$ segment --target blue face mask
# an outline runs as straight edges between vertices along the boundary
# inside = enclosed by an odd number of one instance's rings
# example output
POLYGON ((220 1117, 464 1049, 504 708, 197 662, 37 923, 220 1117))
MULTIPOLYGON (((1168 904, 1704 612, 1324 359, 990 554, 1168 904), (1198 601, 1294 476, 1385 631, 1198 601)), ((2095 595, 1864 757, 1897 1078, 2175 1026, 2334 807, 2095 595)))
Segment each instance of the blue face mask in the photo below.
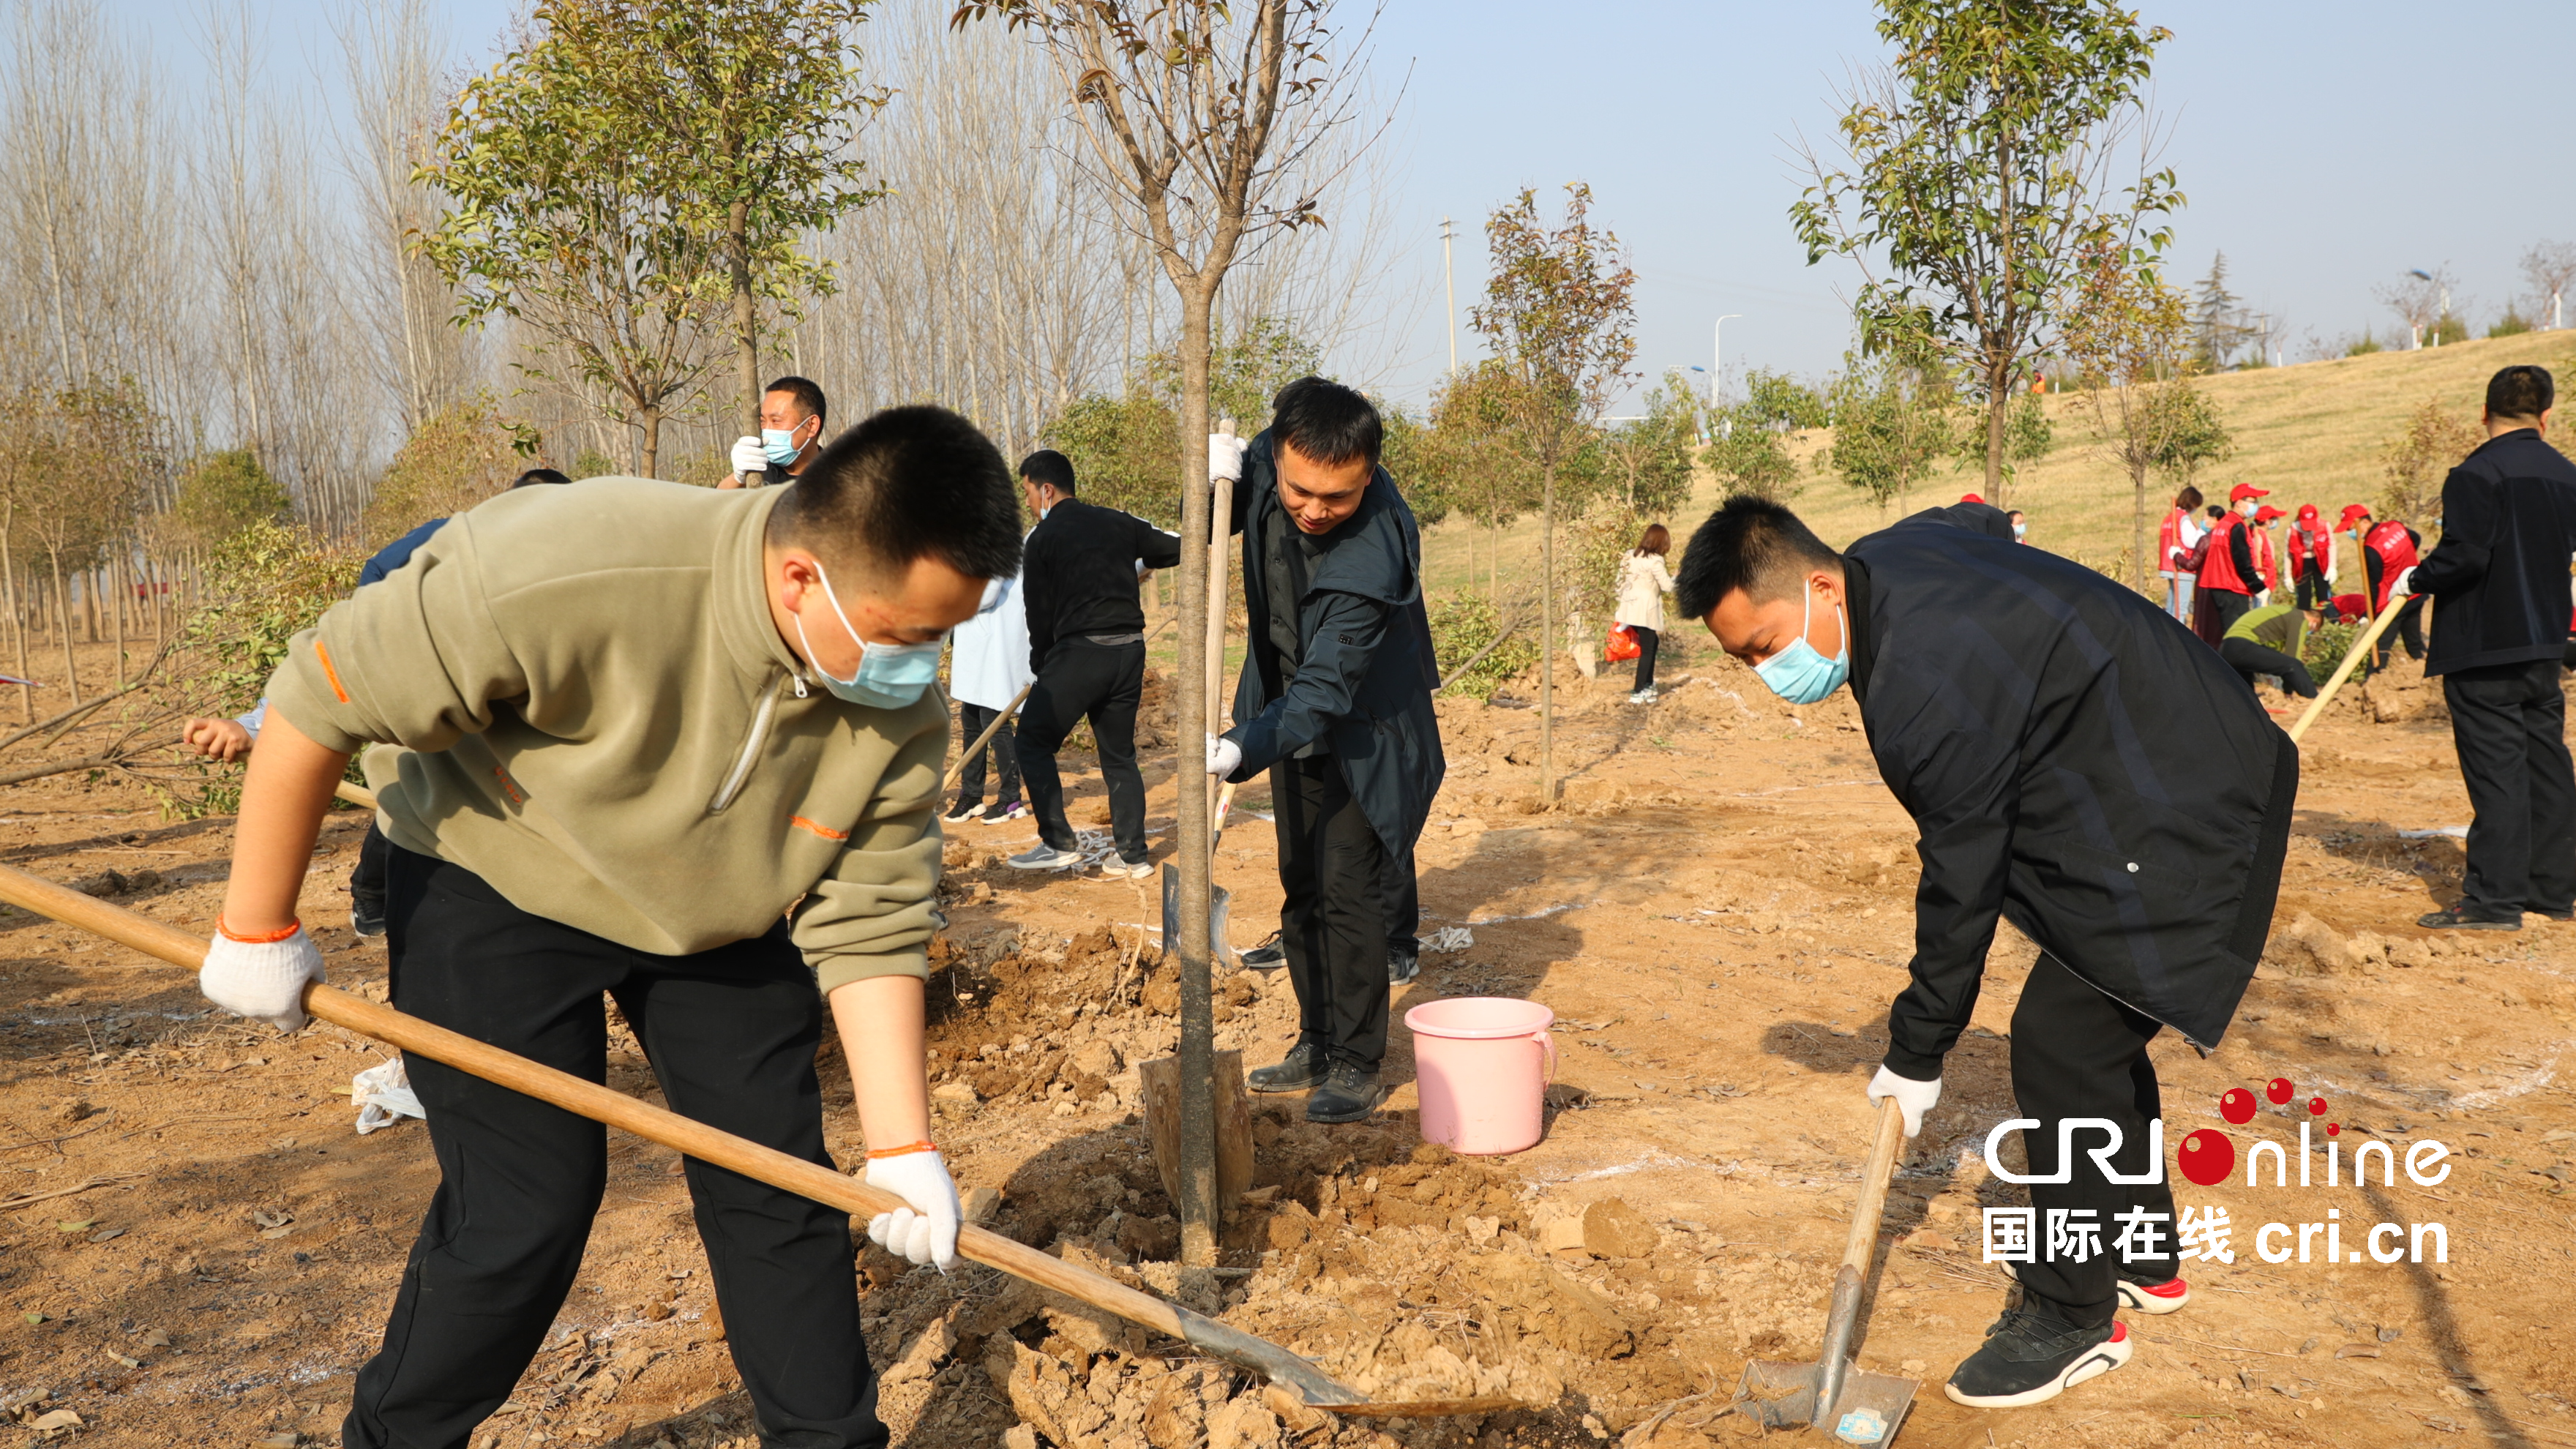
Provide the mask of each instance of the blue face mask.
POLYGON ((843 701, 877 708, 896 709, 912 705, 936 679, 941 641, 912 645, 873 645, 860 638, 840 607, 819 562, 815 565, 828 603, 862 653, 861 663, 850 679, 837 679, 821 667, 806 635, 801 613, 796 622, 806 658, 829 692, 843 701))
POLYGON ((796 429, 781 430, 764 428, 761 433, 763 453, 773 465, 784 467, 792 463, 802 450, 793 440, 796 429))
MULTIPOLYGON (((1776 695, 1793 704, 1808 705, 1821 701, 1844 683, 1848 675, 1850 654, 1846 620, 1842 651, 1833 659, 1828 660, 1807 641, 1806 630, 1812 622, 1813 591, 1811 585, 1806 598, 1806 612, 1800 635, 1768 659, 1755 666, 1757 674, 1776 695)), ((1842 610, 1837 604, 1838 621, 1843 619, 1842 610)))

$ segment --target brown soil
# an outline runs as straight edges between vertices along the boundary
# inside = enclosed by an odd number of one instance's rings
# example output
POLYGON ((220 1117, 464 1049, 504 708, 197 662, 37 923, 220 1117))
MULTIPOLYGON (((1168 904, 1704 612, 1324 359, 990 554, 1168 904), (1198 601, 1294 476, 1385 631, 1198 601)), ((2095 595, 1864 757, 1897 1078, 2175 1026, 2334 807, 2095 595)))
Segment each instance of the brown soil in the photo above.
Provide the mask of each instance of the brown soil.
MULTIPOLYGON (((1476 938, 1398 994, 1389 1109, 1362 1127, 1309 1126, 1295 1098, 1256 1098, 1257 1184, 1212 1278, 1175 1267, 1178 1230, 1138 1122, 1137 1063, 1173 1050, 1177 983, 1157 965, 1153 884, 1020 875, 998 864, 1034 832, 976 824, 951 831, 950 918, 933 975, 939 1131, 963 1184, 1000 1190, 995 1227, 1293 1346, 1380 1398, 1503 1392, 1541 1407, 1467 1420, 1322 1422, 1177 1347, 971 1268, 944 1277, 866 1252, 866 1317, 898 1443, 908 1446, 1507 1446, 1734 1442, 1750 1423, 1716 1416, 1748 1358, 1813 1358, 1870 1115, 1861 1094, 1911 947, 1912 833, 1876 778, 1847 699, 1792 712, 1725 663, 1634 709, 1617 683, 1564 677, 1555 752, 1566 801, 1535 806, 1535 710, 1444 704, 1452 774, 1419 852, 1428 929, 1465 924, 1476 938), (1445 994, 1523 994, 1556 1009, 1560 1065, 1545 1142, 1510 1159, 1462 1159, 1419 1143, 1405 1005, 1445 994)), ((2205 1126, 2297 1147, 2287 1108, 2228 1128, 2218 1096, 2286 1077, 2352 1140, 2438 1138, 2457 1153, 2439 1187, 2177 1187, 2182 1202, 2230 1209, 2236 1263, 2193 1266, 2194 1302, 2173 1318, 2127 1317, 2140 1344, 2130 1367, 2039 1409, 1982 1415, 1947 1403, 1938 1383, 2001 1307, 2006 1280, 1979 1258, 1978 1208, 2014 1202, 1975 1150, 2011 1107, 2003 1032, 2033 949, 2006 931, 1941 1106, 1899 1173, 1862 1358, 1925 1383, 1902 1442, 1919 1445, 2576 1443, 2576 1368, 2550 1335, 2566 1309, 2576 1111, 2557 1069, 2576 1030, 2576 926, 2437 940, 2411 922, 2457 889, 2459 841, 2399 835, 2467 821, 2436 690, 2384 684, 2340 702, 2313 735, 2273 950, 2224 1046, 2211 1059, 2159 1042, 2170 1141, 2205 1126), (2321 1220, 2333 1208, 2348 1249, 2377 1221, 2444 1223, 2447 1263, 2262 1263, 2253 1229, 2321 1220)), ((372 1349, 434 1171, 419 1123, 356 1137, 345 1088, 381 1051, 324 1025, 287 1038, 208 1012, 185 975, 12 910, 0 935, 0 1411, 114 1444, 334 1444, 353 1370, 372 1349)), ((696 1448, 754 1443, 669 1151, 620 1139, 589 1265, 523 1389, 474 1443, 696 1448)), ((0 821, 0 858, 193 930, 211 925, 229 822, 168 823, 136 786, 75 776, 14 787, 0 821)), ((347 932, 341 887, 363 820, 333 817, 305 904, 339 983, 382 992, 382 949, 347 932)), ((1239 817, 1219 857, 1239 948, 1259 940, 1278 904, 1268 828, 1239 817)), ((1244 973, 1221 984, 1219 1042, 1266 1062, 1291 1035, 1285 980, 1244 973)), ((841 1066, 827 1059, 835 1152, 859 1150, 841 1066)), ((614 1084, 654 1095, 632 1049, 614 1057, 614 1084)), ((1168 849, 1171 779, 1156 764, 1153 824, 1168 849)), ((1096 779, 1079 785, 1078 822, 1100 813, 1096 779)))

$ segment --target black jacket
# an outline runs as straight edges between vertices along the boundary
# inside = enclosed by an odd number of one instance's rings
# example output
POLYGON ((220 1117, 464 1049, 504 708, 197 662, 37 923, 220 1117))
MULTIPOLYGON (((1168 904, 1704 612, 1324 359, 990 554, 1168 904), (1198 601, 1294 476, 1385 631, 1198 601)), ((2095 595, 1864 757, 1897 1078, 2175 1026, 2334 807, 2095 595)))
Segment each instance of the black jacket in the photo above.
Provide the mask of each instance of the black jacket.
POLYGON ((1971 1016, 1999 913, 2093 986, 2211 1049, 2225 1032, 2267 938, 2297 785, 2297 751, 2234 670, 2196 636, 2136 593, 2082 565, 2014 542, 1996 509, 1972 504, 1927 511, 1853 543, 1845 556, 1855 646, 1851 682, 1881 775, 1919 827, 1922 864, 1912 982, 1891 1007, 1888 1066, 1900 1075, 1928 1081, 1971 1016))
POLYGON ((1056 641, 1073 635, 1139 633, 1144 625, 1136 567, 1170 568, 1179 562, 1179 538, 1127 513, 1069 498, 1057 502, 1031 532, 1024 546, 1022 592, 1026 610, 1032 671, 1040 670, 1056 641))
POLYGON ((1290 681, 1268 633, 1274 609, 1262 563, 1270 540, 1296 527, 1278 500, 1272 438, 1267 429, 1250 443, 1234 498, 1232 528, 1242 536, 1249 647, 1234 699, 1232 738, 1244 754, 1233 780, 1245 781, 1320 738, 1339 762, 1356 800, 1380 839, 1394 852, 1412 849, 1446 771, 1431 694, 1439 679, 1419 576, 1420 543, 1417 523, 1385 469, 1375 470, 1357 513, 1320 539, 1304 598, 1293 602, 1301 658, 1290 681))
POLYGON ((2522 429, 2492 437, 2449 473, 2443 488, 2442 540, 2414 571, 2413 588, 2436 599, 2426 653, 2426 674, 2560 658, 2570 630, 2570 554, 2576 554, 2576 468, 2534 430, 2522 429))

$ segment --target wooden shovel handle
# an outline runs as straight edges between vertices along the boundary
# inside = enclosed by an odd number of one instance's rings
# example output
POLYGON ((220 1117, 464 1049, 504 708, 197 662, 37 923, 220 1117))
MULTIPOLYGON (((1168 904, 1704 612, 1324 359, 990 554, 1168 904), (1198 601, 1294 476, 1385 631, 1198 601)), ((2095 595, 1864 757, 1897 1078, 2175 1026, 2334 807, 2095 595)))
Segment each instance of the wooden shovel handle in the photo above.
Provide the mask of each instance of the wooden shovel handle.
POLYGON ((1859 1198, 1855 1206, 1841 1264, 1866 1276, 1875 1250, 1877 1233, 1895 1163, 1902 1150, 1904 1139, 1902 1110, 1892 1095, 1881 1102, 1870 1155, 1864 1167, 1859 1198))
POLYGON ((1036 681, 1032 679, 962 753, 958 761, 945 775, 941 793, 943 797, 955 789, 966 767, 986 746, 1003 726, 1015 716, 1033 690, 1036 681))
MULTIPOLYGON (((903 1199, 823 1166, 790 1156, 327 985, 313 985, 306 992, 303 1005, 309 1014, 709 1162, 863 1218, 905 1207, 903 1199)), ((988 1230, 969 1225, 960 1229, 960 1254, 1174 1337, 1191 1337, 1173 1305, 988 1230)), ((200 968, 207 943, 194 934, 99 900, 12 867, 0 866, 0 898, 188 969, 200 968)))
POLYGON ((2297 743, 2353 672, 2360 661, 2390 625, 2413 594, 2392 594, 2389 603, 2354 642, 2327 683, 2310 703, 2288 732, 2293 743, 2297 743))

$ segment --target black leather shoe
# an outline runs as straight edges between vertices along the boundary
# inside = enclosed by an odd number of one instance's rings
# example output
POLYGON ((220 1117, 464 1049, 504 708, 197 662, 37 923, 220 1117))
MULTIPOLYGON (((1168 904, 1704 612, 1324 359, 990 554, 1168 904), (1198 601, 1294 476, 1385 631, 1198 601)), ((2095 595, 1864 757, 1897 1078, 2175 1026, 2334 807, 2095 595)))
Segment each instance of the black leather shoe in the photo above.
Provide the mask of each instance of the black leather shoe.
POLYGON ((1264 941, 1239 955, 1241 964, 1248 969, 1267 971, 1279 969, 1285 965, 1285 953, 1280 932, 1273 931, 1264 941))
POLYGON ((2471 914, 2461 902, 2450 907, 2418 917, 2418 926, 2429 929, 2467 929, 2509 931, 2520 931, 2522 927, 2519 911, 2510 917, 2471 914))
POLYGON ((1318 1045, 1301 1041, 1277 1064, 1252 1070, 1247 1076, 1247 1083, 1252 1091, 1262 1093, 1281 1093, 1309 1090, 1325 1082, 1327 1067, 1324 1050, 1318 1045))
POLYGON ((1307 1120, 1321 1123, 1345 1123, 1361 1120, 1372 1114, 1385 1097, 1376 1073, 1363 1071, 1347 1062, 1332 1066, 1324 1082, 1309 1098, 1307 1120))
POLYGON ((1388 966, 1389 970, 1389 981, 1391 985, 1403 985, 1414 981, 1420 973, 1418 954, 1397 949, 1390 951, 1388 966))

